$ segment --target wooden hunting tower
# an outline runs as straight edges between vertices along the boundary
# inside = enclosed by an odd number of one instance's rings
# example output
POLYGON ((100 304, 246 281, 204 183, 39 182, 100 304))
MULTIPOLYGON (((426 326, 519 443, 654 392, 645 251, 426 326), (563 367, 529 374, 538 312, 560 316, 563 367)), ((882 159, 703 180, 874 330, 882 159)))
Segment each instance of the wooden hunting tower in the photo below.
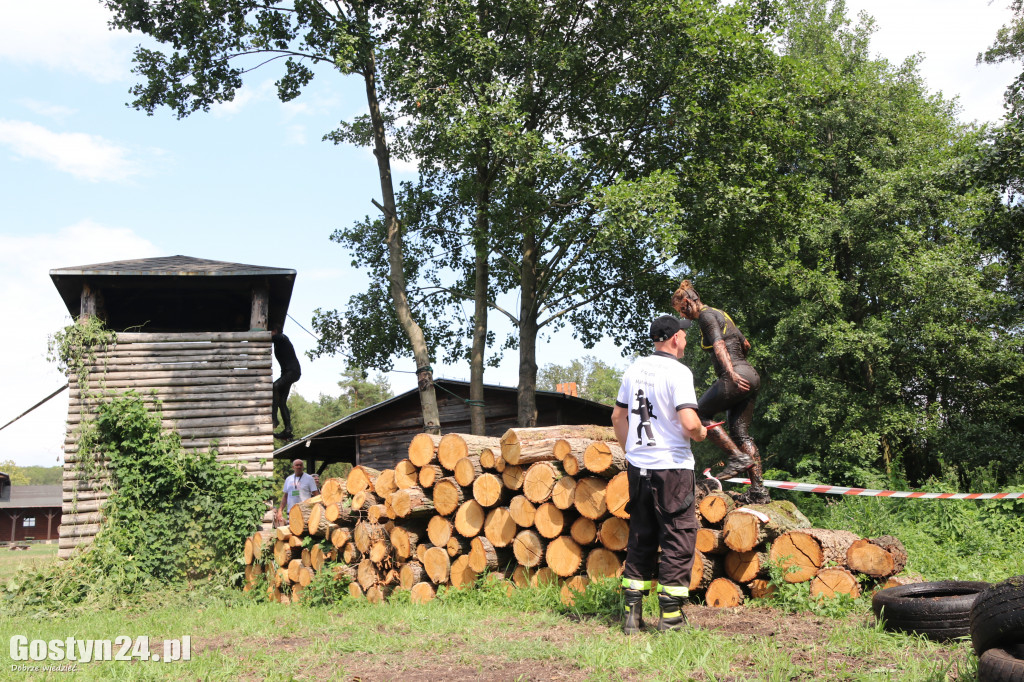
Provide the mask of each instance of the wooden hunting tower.
MULTIPOLYGON (((218 460, 238 464, 250 476, 271 477, 273 472, 272 397, 272 351, 270 330, 284 323, 296 273, 292 270, 197 259, 181 255, 54 269, 49 273, 73 318, 82 321, 96 315, 116 334, 116 343, 97 352, 89 373, 88 390, 114 392, 136 389, 154 408, 161 403, 164 427, 176 429, 186 449, 199 451, 217 447, 218 460)), ((77 466, 76 429, 90 410, 76 376, 69 376, 70 391, 64 467, 63 517, 60 529, 59 556, 66 557, 78 546, 90 543, 99 529, 109 479, 88 477, 77 466)))

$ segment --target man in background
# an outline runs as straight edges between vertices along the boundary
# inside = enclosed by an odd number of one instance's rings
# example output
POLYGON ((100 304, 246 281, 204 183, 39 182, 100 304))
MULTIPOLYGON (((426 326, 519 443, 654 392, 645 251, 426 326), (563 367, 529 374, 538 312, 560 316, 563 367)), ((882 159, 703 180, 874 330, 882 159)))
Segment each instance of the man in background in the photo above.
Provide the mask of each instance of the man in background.
POLYGON ((291 416, 287 405, 288 395, 293 384, 298 381, 301 375, 301 369, 293 346, 287 336, 283 334, 281 328, 272 329, 272 341, 275 356, 281 369, 281 376, 273 383, 272 417, 273 429, 278 427, 278 410, 280 410, 282 423, 284 427, 282 431, 274 434, 275 438, 283 440, 291 440, 294 436, 292 430, 291 416))
POLYGON ((665 314, 653 321, 649 332, 656 351, 651 355, 637 360, 625 371, 612 416, 612 423, 619 443, 626 455, 629 498, 630 529, 622 581, 626 612, 623 629, 626 634, 637 634, 642 628, 642 599, 651 589, 652 580, 657 576, 660 608, 659 631, 674 630, 687 624, 681 606, 688 596, 696 537, 694 458, 690 446, 690 440, 703 441, 708 433, 697 414, 697 402, 691 370, 678 361, 684 356, 688 320, 665 314))
POLYGON ((282 525, 287 522, 288 517, 291 507, 316 495, 319 491, 318 483, 316 477, 304 472, 304 462, 300 459, 295 459, 292 463, 293 474, 286 478, 283 489, 283 496, 277 514, 276 525, 282 525))

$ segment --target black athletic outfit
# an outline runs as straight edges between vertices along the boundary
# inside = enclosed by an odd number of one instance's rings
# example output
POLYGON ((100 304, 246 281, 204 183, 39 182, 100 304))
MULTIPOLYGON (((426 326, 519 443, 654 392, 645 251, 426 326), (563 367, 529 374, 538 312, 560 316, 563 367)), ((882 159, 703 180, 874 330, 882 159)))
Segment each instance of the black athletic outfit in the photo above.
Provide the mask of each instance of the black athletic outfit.
POLYGON ((744 344, 745 338, 730 317, 724 311, 704 306, 697 317, 702 336, 701 347, 711 354, 718 379, 698 400, 698 414, 705 425, 711 422, 715 414, 726 411, 730 437, 741 447, 748 443, 753 447, 753 441, 748 432, 752 421, 754 405, 760 385, 760 376, 747 360, 744 344), (749 382, 751 389, 744 391, 735 384, 714 352, 713 347, 717 340, 722 340, 730 357, 734 371, 749 382))
POLYGON ((301 377, 301 369, 293 346, 287 336, 281 333, 273 335, 272 340, 275 356, 281 368, 281 376, 273 383, 272 421, 275 429, 279 423, 277 413, 279 409, 284 427, 284 432, 290 434, 292 430, 290 412, 287 406, 287 400, 291 387, 301 377))

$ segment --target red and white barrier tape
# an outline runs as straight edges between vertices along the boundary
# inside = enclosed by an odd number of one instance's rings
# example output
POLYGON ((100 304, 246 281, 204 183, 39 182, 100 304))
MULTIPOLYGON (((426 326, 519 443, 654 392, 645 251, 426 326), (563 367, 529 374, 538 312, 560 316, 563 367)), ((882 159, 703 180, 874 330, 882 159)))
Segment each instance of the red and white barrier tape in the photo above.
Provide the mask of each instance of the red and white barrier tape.
MULTIPOLYGON (((979 500, 1002 499, 1024 499, 1024 492, 986 493, 943 493, 882 490, 823 485, 773 480, 763 480, 763 486, 771 488, 803 492, 843 495, 888 497, 897 498, 979 500)), ((729 478, 726 482, 750 485, 750 478, 729 478)), ((710 478, 709 468, 703 473, 710 478)))

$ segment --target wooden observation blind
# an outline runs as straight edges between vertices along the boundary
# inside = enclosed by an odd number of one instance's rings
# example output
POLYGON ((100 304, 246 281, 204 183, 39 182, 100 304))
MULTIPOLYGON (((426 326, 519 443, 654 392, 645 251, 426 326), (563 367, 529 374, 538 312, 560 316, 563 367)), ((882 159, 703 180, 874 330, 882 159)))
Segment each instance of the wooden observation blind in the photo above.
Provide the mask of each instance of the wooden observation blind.
MULTIPOLYGON (((250 476, 270 477, 273 473, 272 394, 272 350, 270 329, 284 323, 296 272, 292 270, 230 263, 178 256, 61 268, 49 272, 71 315, 79 322, 98 315, 110 329, 117 330, 115 344, 97 352, 89 373, 89 389, 116 392, 136 389, 153 408, 161 404, 164 426, 177 430, 186 449, 198 451, 217 447, 218 460, 238 465, 250 476)), ((91 411, 76 377, 71 375, 63 483, 63 515, 59 536, 59 557, 68 557, 77 546, 89 544, 99 530, 109 479, 85 475, 77 465, 76 428, 91 411)))

